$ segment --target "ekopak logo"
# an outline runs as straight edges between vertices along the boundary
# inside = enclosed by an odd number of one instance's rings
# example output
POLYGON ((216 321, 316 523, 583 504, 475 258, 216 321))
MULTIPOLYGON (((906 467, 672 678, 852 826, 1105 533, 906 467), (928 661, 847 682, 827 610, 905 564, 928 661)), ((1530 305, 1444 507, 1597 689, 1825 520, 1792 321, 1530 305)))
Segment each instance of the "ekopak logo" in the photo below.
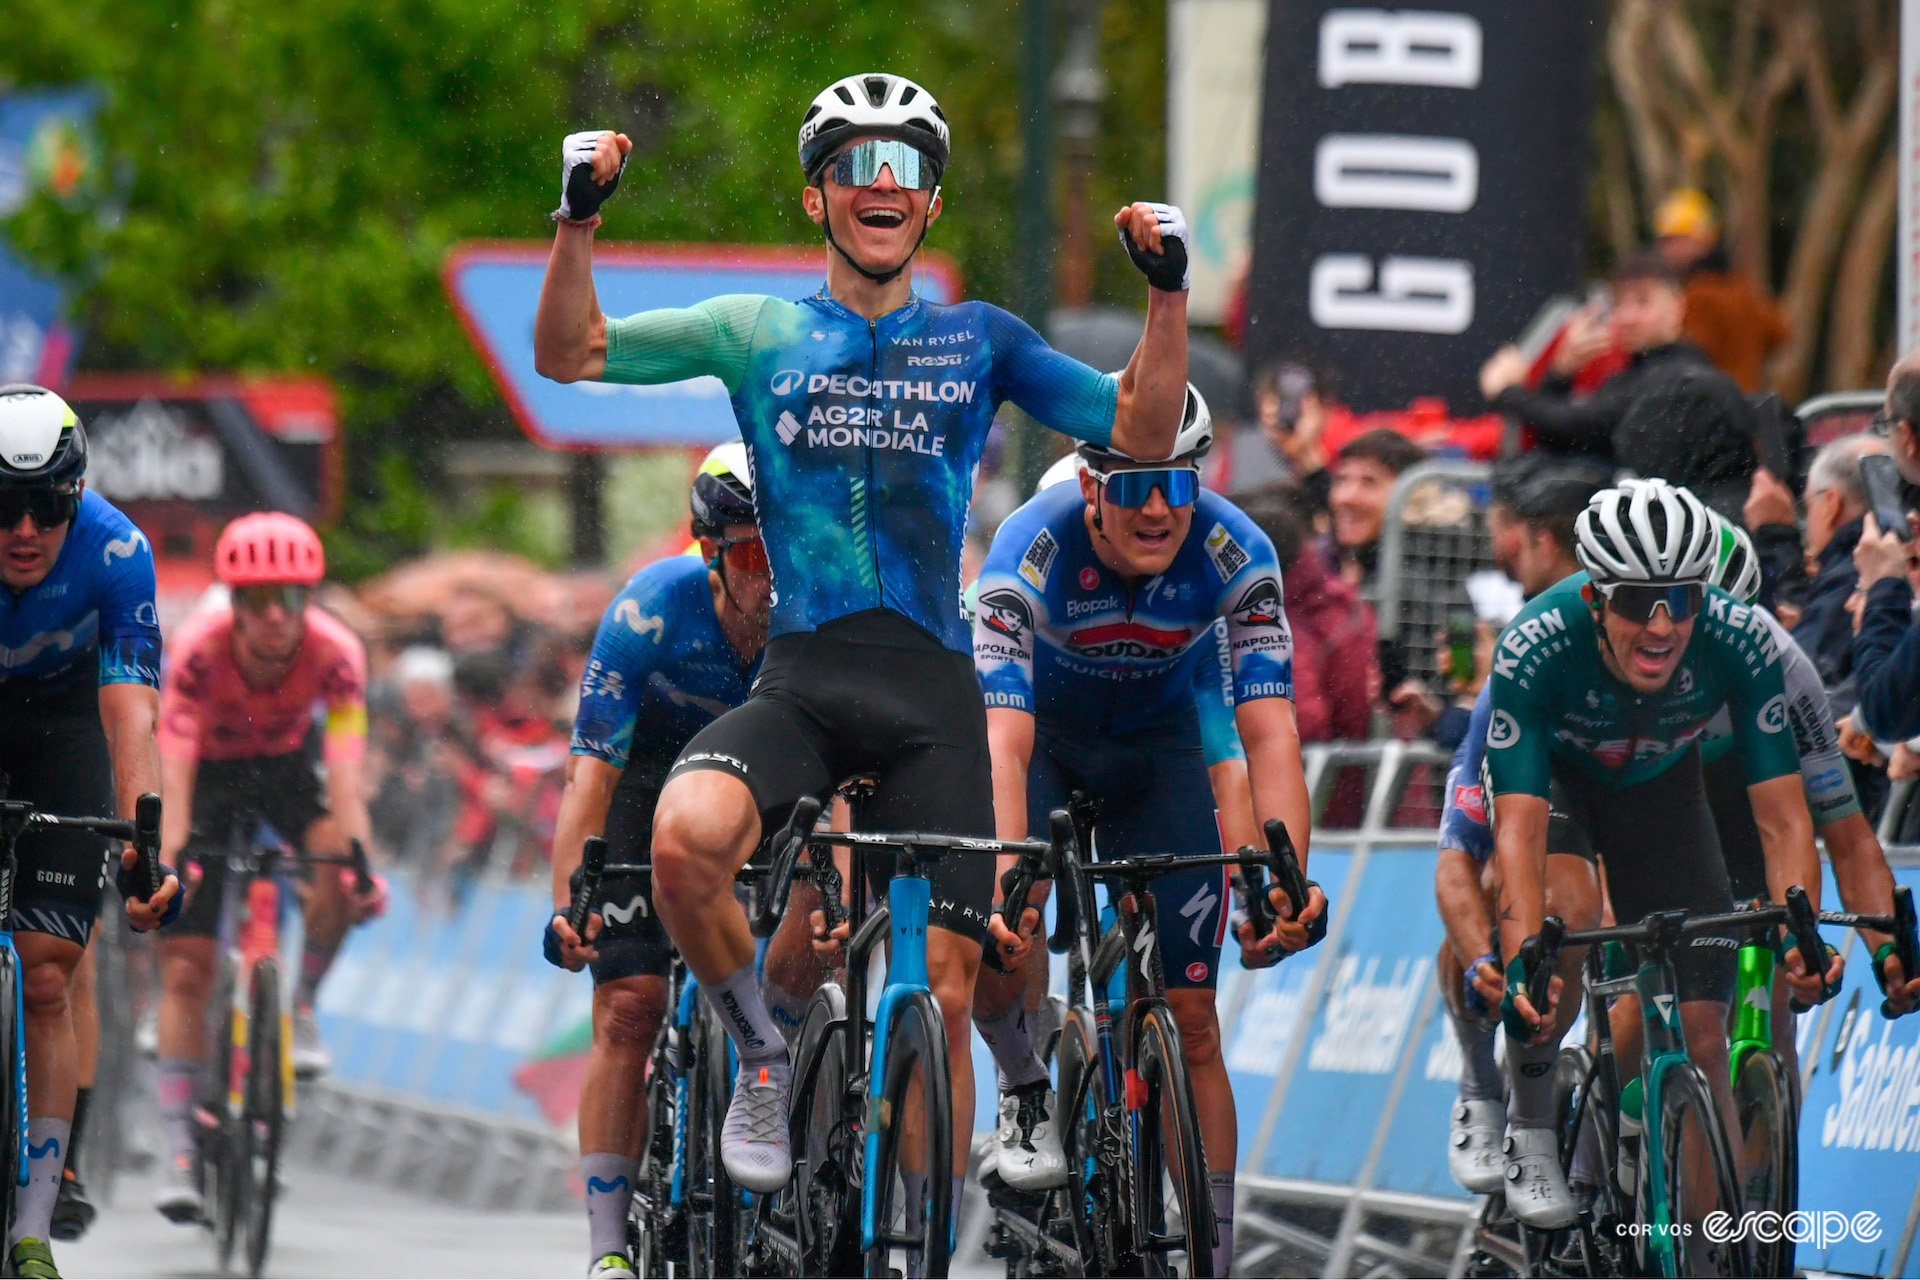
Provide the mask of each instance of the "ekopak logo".
POLYGON ((777 372, 771 379, 770 388, 775 396, 785 396, 798 389, 805 380, 806 374, 804 370, 787 369, 777 372))

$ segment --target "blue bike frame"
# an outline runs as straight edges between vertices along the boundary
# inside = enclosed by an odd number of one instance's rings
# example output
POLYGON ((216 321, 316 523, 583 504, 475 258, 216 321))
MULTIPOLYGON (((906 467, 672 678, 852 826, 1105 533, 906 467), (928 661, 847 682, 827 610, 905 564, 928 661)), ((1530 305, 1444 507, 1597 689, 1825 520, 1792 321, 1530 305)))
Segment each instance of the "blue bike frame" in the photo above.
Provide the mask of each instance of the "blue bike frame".
POLYGON ((24 1188, 28 1183, 28 1108, 23 969, 11 930, 0 930, 0 939, 4 940, 5 951, 14 976, 14 1010, 13 1078, 17 1116, 16 1185, 24 1188))
MULTIPOLYGON (((930 882, 921 875, 895 876, 889 883, 888 895, 892 951, 888 961, 886 981, 879 998, 869 1059, 868 1098, 864 1164, 869 1171, 878 1164, 883 1102, 884 1070, 890 1030, 898 1005, 912 993, 929 991, 926 940, 930 911, 930 882)), ((862 1250, 873 1250, 877 1233, 876 1188, 872 1176, 862 1179, 862 1250)), ((849 1010, 849 1016, 858 1016, 859 1011, 849 1010)))

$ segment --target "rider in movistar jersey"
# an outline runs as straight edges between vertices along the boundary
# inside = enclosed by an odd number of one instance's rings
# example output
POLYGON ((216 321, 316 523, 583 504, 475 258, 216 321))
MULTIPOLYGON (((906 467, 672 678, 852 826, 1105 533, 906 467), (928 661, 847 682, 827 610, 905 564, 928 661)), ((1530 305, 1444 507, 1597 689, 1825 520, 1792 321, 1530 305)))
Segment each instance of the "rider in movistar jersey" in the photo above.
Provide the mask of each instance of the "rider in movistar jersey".
MULTIPOLYGON (((594 982, 593 1033, 578 1116, 581 1169, 589 1227, 589 1275, 603 1280, 635 1274, 628 1250, 627 1219, 642 1145, 649 1130, 645 1071, 666 1010, 672 947, 656 916, 648 877, 609 874, 601 880, 583 940, 574 934, 565 914, 577 886, 585 836, 604 834, 614 865, 646 860, 658 793, 684 744, 719 715, 745 701, 765 642, 770 584, 765 548, 754 522, 752 481, 742 443, 733 440, 713 448, 695 477, 689 499, 698 554, 668 557, 638 572, 605 611, 583 676, 567 782, 556 827, 552 857, 555 911, 542 942, 549 961, 574 970, 590 964, 594 982)), ((777 934, 767 960, 770 975, 798 949, 801 966, 811 975, 811 952, 803 927, 777 934)), ((799 1003, 779 988, 769 993, 778 1009, 799 1003)))
MULTIPOLYGON (((1503 1014, 1508 1029, 1511 1099, 1505 1187, 1509 1205, 1522 1221, 1545 1230, 1566 1227, 1575 1217, 1553 1130, 1553 1058, 1578 1005, 1578 948, 1564 953, 1559 973, 1567 996, 1529 989, 1520 950, 1546 914, 1541 872, 1554 819, 1574 852, 1603 857, 1615 917, 1630 924, 1654 910, 1725 911, 1733 903, 1701 776, 1697 744, 1722 705, 1728 709, 1776 893, 1799 883, 1817 900, 1819 880, 1812 830, 1788 727, 1778 649, 1763 621, 1710 582, 1715 571, 1716 525, 1692 493, 1656 479, 1598 493, 1577 523, 1578 556, 1587 569, 1539 595, 1522 610, 1496 645, 1485 773, 1495 817, 1502 953, 1508 958, 1503 1014)), ((1696 934, 1676 964, 1685 1038, 1732 1125, 1725 1021, 1736 940, 1696 934)), ((1599 918, 1598 892, 1553 907, 1572 929, 1591 927, 1599 918)), ((1802 1001, 1822 998, 1821 975, 1806 975, 1789 959, 1786 974, 1802 1001)), ((1629 1073, 1638 1055, 1629 1043, 1620 1057, 1629 1073)))
MULTIPOLYGON (((726 384, 749 452, 774 586, 771 638, 754 695, 690 742, 663 790, 654 828, 655 884, 663 920, 735 1042, 741 1062, 722 1151, 729 1175, 752 1192, 777 1190, 790 1176, 784 1045, 761 997, 747 924, 729 892, 731 875, 802 794, 820 794, 857 772, 878 775, 870 821, 884 828, 985 835, 993 824, 984 717, 959 606, 958 563, 973 470, 994 412, 1009 399, 1052 427, 1149 458, 1166 456, 1179 422, 1186 375, 1184 220, 1172 207, 1136 203, 1115 216, 1124 244, 1151 284, 1145 334, 1126 370, 1114 378, 1052 352, 1022 321, 980 302, 938 307, 916 296, 906 271, 941 206, 937 185, 950 156, 948 122, 929 93, 897 75, 852 75, 823 91, 801 119, 799 142, 806 212, 830 244, 826 287, 802 301, 736 296, 609 321, 591 287, 591 243, 599 205, 615 188, 632 143, 616 133, 576 133, 565 142, 559 227, 534 332, 536 365, 547 377, 657 383, 710 374, 726 384)), ((968 1008, 992 886, 984 859, 954 857, 934 872, 929 978, 947 1022, 957 1169, 964 1170, 973 1110, 968 1008)))
MULTIPOLYGON (((1206 405, 1192 389, 1174 458, 1150 464, 1084 445, 1079 483, 1057 483, 1001 524, 982 569, 973 639, 994 762, 996 816, 1002 838, 1046 838, 1047 815, 1080 790, 1096 802, 1095 835, 1101 857, 1219 852, 1221 836, 1197 706, 1222 704, 1219 628, 1225 626, 1226 688, 1246 749, 1256 817, 1284 819, 1304 860, 1308 834, 1307 798, 1292 710, 1292 642, 1284 614, 1280 569, 1272 544, 1244 513, 1199 485, 1198 468, 1213 439, 1206 405)), ((1216 1224, 1215 1275, 1231 1263, 1236 1134, 1233 1100, 1221 1053, 1214 993, 1220 948, 1227 933, 1230 887, 1223 867, 1164 874, 1154 884, 1169 1005, 1181 1030, 1210 1166, 1216 1224)), ((1006 1184, 1026 1192, 1062 1184, 1066 1175, 1054 1097, 1027 1028, 1025 1001, 1036 902, 1019 937, 996 914, 991 925, 1006 972, 980 974, 976 1023, 996 1058, 1002 1087, 996 1169, 1006 1184)), ((1325 902, 1317 894, 1302 914, 1317 917, 1325 902)), ((1263 957, 1276 935, 1253 948, 1263 957)))
MULTIPOLYGON (((160 647, 153 561, 148 540, 119 510, 84 486, 87 436, 75 413, 58 395, 34 385, 0 386, 0 587, 0 765, 10 796, 54 815, 131 817, 139 794, 160 791, 156 735, 160 647)), ((25 1101, 27 1159, 6 1242, 11 1275, 57 1277, 48 1242, 74 1132, 80 1123, 73 980, 98 915, 109 858, 107 839, 80 832, 31 831, 19 839, 10 929, 20 958, 26 1052, 33 1087, 25 1101)), ((148 903, 127 898, 127 918, 139 930, 155 927, 177 893, 178 881, 171 875, 148 903)))

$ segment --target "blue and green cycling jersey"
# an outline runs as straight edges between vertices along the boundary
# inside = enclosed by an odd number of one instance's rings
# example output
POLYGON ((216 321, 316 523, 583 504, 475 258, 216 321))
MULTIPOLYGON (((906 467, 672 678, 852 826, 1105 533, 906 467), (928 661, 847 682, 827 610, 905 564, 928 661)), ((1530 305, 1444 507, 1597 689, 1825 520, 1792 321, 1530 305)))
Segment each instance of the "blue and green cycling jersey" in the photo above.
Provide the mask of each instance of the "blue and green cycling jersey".
POLYGON ((754 665, 746 668, 716 618, 706 565, 696 556, 674 556, 647 566, 634 576, 607 609, 600 623, 583 677, 572 742, 572 753, 596 756, 654 787, 661 784, 683 746, 714 718, 747 700, 754 665))
POLYGON ((1252 699, 1293 696, 1291 636, 1283 610, 1280 570, 1272 544, 1244 513, 1216 494, 1200 493, 1187 537, 1165 573, 1142 581, 1127 581, 1099 561, 1083 516, 1085 505, 1077 484, 1057 484, 1039 494, 1000 525, 981 571, 974 628, 974 656, 988 706, 1029 711, 1056 732, 1102 736, 1124 734, 1183 719, 1197 706, 1209 764, 1242 755, 1233 733, 1233 708, 1252 699))
POLYGON ((976 465, 997 407, 1010 400, 1042 423, 1080 439, 1105 444, 1111 439, 1118 380, 1054 351, 1023 321, 983 302, 935 305, 919 298, 873 322, 856 315, 822 292, 797 302, 758 295, 726 295, 683 309, 660 309, 607 322, 606 382, 657 383, 710 375, 724 383, 751 457, 759 521, 767 546, 775 588, 770 635, 809 631, 842 616, 882 607, 901 613, 957 652, 971 649, 960 611, 960 555, 976 465))
POLYGON ((20 593, 0 589, 0 689, 16 692, 120 683, 159 685, 161 638, 155 605, 156 579, 150 543, 128 517, 90 488, 82 492, 80 504, 55 563, 41 583, 20 593))
POLYGON ((1711 586, 1686 647, 1665 689, 1641 696, 1607 670, 1600 651, 1595 617, 1586 599, 1587 575, 1578 572, 1533 598, 1506 628, 1495 648, 1486 737, 1487 798, 1510 793, 1547 797, 1551 759, 1558 758, 1605 786, 1620 790, 1649 780, 1668 770, 1707 735, 1709 724, 1724 707, 1749 785, 1794 773, 1799 768, 1786 699, 1779 647, 1762 614, 1711 586))

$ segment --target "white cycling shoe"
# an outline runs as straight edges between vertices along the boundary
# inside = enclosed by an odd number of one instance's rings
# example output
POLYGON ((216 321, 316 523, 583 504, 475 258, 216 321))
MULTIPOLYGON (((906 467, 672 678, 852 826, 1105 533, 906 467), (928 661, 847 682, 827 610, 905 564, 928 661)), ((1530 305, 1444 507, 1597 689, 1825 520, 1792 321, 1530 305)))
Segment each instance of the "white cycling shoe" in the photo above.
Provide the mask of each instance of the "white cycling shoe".
POLYGON ((779 1191, 790 1179, 793 1168, 788 1120, 789 1068, 784 1059, 760 1067, 740 1066, 722 1132, 722 1158, 725 1171, 737 1186, 760 1195, 779 1191))
POLYGON ((186 1157, 177 1157, 171 1161, 156 1192, 154 1202, 155 1208, 172 1223, 183 1225, 199 1223, 203 1220, 204 1204, 198 1176, 191 1160, 186 1157))
POLYGON ((612 1253, 603 1256, 596 1261, 588 1272, 589 1280, 633 1280, 636 1275, 632 1262, 623 1253, 612 1253))
POLYGON ((1577 1217, 1577 1209, 1561 1167, 1557 1138, 1552 1130, 1545 1128, 1513 1128, 1508 1132, 1504 1147, 1506 1164, 1503 1176, 1503 1188, 1508 1208, 1520 1223, 1542 1230, 1556 1230, 1572 1226, 1577 1217))
POLYGON ((1055 1093, 1043 1081, 1002 1093, 1000 1101, 1000 1122, 996 1136, 995 1160, 999 1177, 1010 1187, 1024 1191, 1046 1190, 1065 1184, 1066 1165, 1057 1117, 1058 1103, 1055 1093))
POLYGON ((292 1022, 293 1034, 291 1056, 296 1075, 300 1079, 315 1079, 330 1073, 332 1062, 330 1053, 321 1037, 313 1011, 309 1006, 296 1009, 292 1022))
POLYGON ((1501 1099, 1458 1101, 1450 1116, 1448 1147, 1449 1174, 1463 1189, 1480 1194, 1489 1194, 1502 1188, 1507 1161, 1503 1151, 1506 1123, 1506 1109, 1501 1099))

